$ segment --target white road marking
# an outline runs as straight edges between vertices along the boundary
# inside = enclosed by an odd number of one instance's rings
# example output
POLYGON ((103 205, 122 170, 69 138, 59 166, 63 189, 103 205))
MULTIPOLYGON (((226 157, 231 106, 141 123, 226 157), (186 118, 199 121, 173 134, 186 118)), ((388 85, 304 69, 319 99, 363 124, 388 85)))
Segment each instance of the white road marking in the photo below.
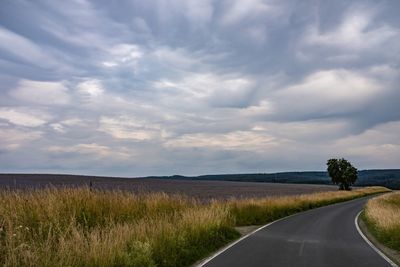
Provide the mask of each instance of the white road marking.
MULTIPOLYGON (((215 258, 220 255, 224 252, 243 240, 257 232, 277 222, 290 218, 290 217, 306 213, 327 207, 328 206, 334 206, 342 204, 345 202, 352 201, 361 198, 358 198, 349 200, 345 201, 342 201, 335 203, 315 208, 311 208, 311 209, 295 213, 285 217, 283 217, 279 219, 262 226, 256 229, 250 233, 242 237, 225 247, 224 247, 209 257, 205 259, 198 264, 193 266, 196 267, 202 267, 215 258)), ((378 250, 372 245, 372 246, 377 253, 382 256, 386 261, 386 258, 391 265, 392 263, 392 267, 400 267, 388 258, 381 252, 378 250)), ((369 244, 370 242, 362 233, 358 226, 357 221, 356 222, 356 226, 358 231, 365 241, 369 244)), ((356 221, 357 219, 361 211, 360 212, 356 217, 356 221)))
POLYGON ((252 232, 244 236, 227 246, 221 249, 214 254, 200 262, 200 263, 194 266, 195 267, 202 267, 209 262, 221 254, 241 241, 245 239, 251 235, 275 223, 289 218, 293 216, 302 214, 324 208, 328 206, 334 206, 342 204, 342 203, 355 200, 360 198, 355 198, 357 199, 346 200, 348 201, 342 201, 335 203, 321 206, 316 208, 312 208, 304 211, 298 212, 295 213, 285 217, 283 217, 279 219, 262 226, 258 228, 252 232))
POLYGON ((305 242, 304 240, 301 244, 299 251, 299 255, 301 258, 302 255, 305 243, 305 242))
POLYGON ((358 219, 362 211, 362 209, 357 215, 355 218, 355 224, 358 232, 367 244, 376 252, 393 267, 400 267, 389 258, 373 244, 372 243, 363 233, 360 228, 358 224, 358 219))
POLYGON ((275 223, 293 216, 296 215, 300 214, 299 213, 295 213, 295 214, 290 215, 279 219, 269 223, 260 227, 248 234, 240 238, 234 242, 227 246, 223 248, 211 256, 207 258, 203 261, 201 262, 197 265, 194 267, 201 267, 203 266, 227 250, 243 240, 257 232, 275 223))

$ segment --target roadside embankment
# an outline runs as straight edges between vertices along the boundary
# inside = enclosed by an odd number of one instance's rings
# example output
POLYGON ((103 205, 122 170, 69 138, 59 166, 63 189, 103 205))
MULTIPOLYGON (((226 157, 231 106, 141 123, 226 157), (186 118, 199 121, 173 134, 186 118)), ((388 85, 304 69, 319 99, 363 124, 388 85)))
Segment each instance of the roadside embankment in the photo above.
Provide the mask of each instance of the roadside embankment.
POLYGON ((371 199, 366 204, 362 217, 362 222, 365 224, 369 239, 382 250, 391 258, 398 263, 400 263, 400 192, 396 191, 389 194, 382 195, 371 199))

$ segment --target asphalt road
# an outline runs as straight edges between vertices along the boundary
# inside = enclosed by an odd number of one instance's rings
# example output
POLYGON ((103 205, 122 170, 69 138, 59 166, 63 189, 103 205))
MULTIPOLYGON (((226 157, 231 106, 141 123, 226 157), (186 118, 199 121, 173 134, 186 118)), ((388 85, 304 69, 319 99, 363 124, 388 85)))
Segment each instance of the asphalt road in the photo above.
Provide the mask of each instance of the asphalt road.
POLYGON ((292 266, 341 267, 369 266, 374 267, 389 267, 391 266, 364 241, 356 229, 354 221, 357 214, 363 207, 368 198, 362 198, 316 209, 301 213, 279 221, 247 237, 208 262, 205 267, 233 267, 237 266, 248 267, 266 266, 271 267, 277 266, 282 267, 292 266))

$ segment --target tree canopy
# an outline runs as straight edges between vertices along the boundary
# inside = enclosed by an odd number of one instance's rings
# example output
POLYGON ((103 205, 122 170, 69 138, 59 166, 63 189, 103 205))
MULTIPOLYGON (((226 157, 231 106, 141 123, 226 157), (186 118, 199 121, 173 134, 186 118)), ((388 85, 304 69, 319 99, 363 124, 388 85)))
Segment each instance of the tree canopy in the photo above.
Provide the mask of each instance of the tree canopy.
POLYGON ((358 178, 357 174, 357 170, 350 162, 343 158, 339 159, 329 159, 327 162, 327 169, 328 173, 331 178, 333 183, 339 185, 339 189, 342 190, 350 190, 350 186, 354 184, 358 178))

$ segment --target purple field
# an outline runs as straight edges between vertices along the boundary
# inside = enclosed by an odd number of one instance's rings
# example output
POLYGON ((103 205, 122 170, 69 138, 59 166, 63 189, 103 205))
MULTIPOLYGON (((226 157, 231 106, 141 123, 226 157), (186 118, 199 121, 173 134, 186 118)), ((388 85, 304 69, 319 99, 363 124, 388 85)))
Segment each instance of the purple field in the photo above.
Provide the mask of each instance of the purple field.
POLYGON ((103 177, 68 175, 30 174, 0 174, 0 188, 21 189, 43 188, 51 186, 58 187, 70 187, 89 186, 91 182, 93 188, 105 190, 126 190, 134 192, 164 192, 168 194, 174 194, 178 193, 202 199, 210 199, 212 198, 225 199, 233 197, 237 198, 258 197, 292 195, 313 193, 317 192, 338 190, 336 186, 325 185, 291 184, 266 183, 246 182, 210 181, 181 180, 165 179, 139 178, 125 178, 103 177))

